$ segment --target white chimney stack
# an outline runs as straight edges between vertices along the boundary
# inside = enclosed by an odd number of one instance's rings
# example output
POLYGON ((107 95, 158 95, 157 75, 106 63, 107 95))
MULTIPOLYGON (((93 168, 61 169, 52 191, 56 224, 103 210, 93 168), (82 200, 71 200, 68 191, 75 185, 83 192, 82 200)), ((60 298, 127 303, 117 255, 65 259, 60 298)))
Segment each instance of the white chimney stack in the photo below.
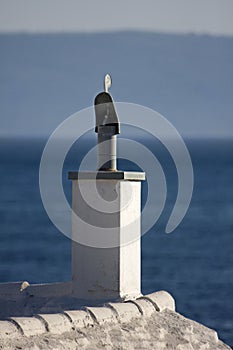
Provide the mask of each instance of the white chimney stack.
POLYGON ((69 177, 72 181, 72 207, 73 211, 72 218, 72 275, 73 295, 82 299, 105 300, 125 300, 139 297, 141 293, 141 181, 145 179, 145 173, 117 171, 116 135, 120 133, 120 125, 111 96, 108 92, 112 80, 108 74, 105 78, 105 92, 100 93, 95 99, 96 126, 95 130, 98 134, 98 164, 96 172, 69 172, 69 177), (109 85, 106 87, 106 80, 109 85))

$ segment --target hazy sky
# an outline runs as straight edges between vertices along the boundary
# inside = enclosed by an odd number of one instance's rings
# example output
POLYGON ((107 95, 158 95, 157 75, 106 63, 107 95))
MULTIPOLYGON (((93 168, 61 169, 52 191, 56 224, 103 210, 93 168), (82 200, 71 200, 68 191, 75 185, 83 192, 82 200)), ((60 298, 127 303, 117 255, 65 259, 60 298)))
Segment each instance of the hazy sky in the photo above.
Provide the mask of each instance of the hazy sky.
POLYGON ((20 134, 49 133, 63 120, 72 113, 93 103, 93 96, 101 89, 103 76, 107 72, 112 74, 114 82, 112 92, 116 101, 134 102, 152 107, 166 116, 182 134, 233 136, 232 119, 232 74, 233 51, 232 47, 233 33, 233 0, 96 0, 0 0, 0 32, 84 32, 109 31, 130 29, 178 33, 210 34, 219 36, 226 35, 232 37, 172 36, 149 34, 124 34, 118 42, 118 35, 112 35, 110 42, 108 34, 69 37, 31 36, 0 36, 0 134, 20 134), (150 91, 145 94, 145 85, 150 91))
POLYGON ((190 32, 197 33, 204 33, 218 35, 233 35, 233 0, 136 0, 116 0, 118 1, 107 0, 0 0, 0 32, 17 31, 42 32, 67 31, 96 31, 109 30, 138 29, 154 31, 184 33, 190 32))

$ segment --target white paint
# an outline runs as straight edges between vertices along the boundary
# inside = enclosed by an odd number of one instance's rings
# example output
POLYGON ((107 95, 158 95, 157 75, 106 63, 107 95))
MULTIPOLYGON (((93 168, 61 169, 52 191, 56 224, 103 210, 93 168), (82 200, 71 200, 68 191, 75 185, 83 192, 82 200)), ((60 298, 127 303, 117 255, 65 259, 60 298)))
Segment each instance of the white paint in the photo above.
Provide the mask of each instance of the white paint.
POLYGON ((105 200, 106 212, 104 209, 102 200, 101 209, 102 213, 97 214, 87 208, 85 202, 81 200, 78 182, 82 182, 82 191, 85 195, 90 207, 97 208, 99 194, 94 195, 90 183, 95 181, 82 179, 83 180, 73 180, 73 211, 90 223, 79 220, 75 220, 75 215, 73 215, 72 226, 72 234, 77 242, 79 235, 87 237, 93 242, 93 235, 95 235, 94 240, 103 239, 102 235, 98 236, 101 229, 105 234, 109 232, 109 237, 114 231, 114 243, 119 243, 114 248, 99 248, 83 245, 74 241, 72 244, 72 270, 73 294, 79 298, 90 299, 119 299, 123 300, 137 297, 141 295, 141 250, 140 233, 141 185, 140 181, 109 180, 96 180, 98 190, 105 200), (109 214, 107 208, 110 203, 114 203, 111 208, 111 212, 109 214), (98 226, 98 230, 94 231, 95 226, 98 226), (116 212, 112 212, 114 206, 116 212), (99 228, 105 224, 105 228, 99 228), (126 244, 126 238, 130 243, 126 244), (113 225, 114 229, 108 228, 113 225))
POLYGON ((72 324, 69 318, 64 314, 38 314, 37 317, 38 318, 42 320, 47 325, 48 329, 49 332, 53 334, 61 334, 64 332, 70 332, 72 329, 72 324))
POLYGON ((20 328, 25 336, 32 336, 41 334, 46 333, 46 328, 44 323, 39 318, 33 317, 11 317, 11 321, 12 319, 20 328))
POLYGON ((97 323, 101 325, 111 322, 117 322, 117 319, 116 314, 112 308, 106 307, 87 307, 86 310, 91 314, 93 318, 97 323))
POLYGON ((153 303, 157 311, 161 311, 160 312, 166 309, 168 309, 175 312, 175 301, 173 297, 168 292, 164 291, 160 291, 158 292, 149 294, 144 297, 141 297, 153 303))
POLYGON ((76 330, 77 328, 78 330, 86 327, 87 328, 94 325, 94 321, 90 314, 85 310, 67 310, 63 312, 70 318, 76 330))
POLYGON ((109 303, 108 305, 113 309, 114 309, 117 314, 119 321, 123 323, 128 323, 133 318, 141 317, 142 314, 141 313, 139 310, 139 309, 136 304, 129 302, 125 303, 109 303))
POLYGON ((7 321, 0 320, 0 341, 2 341, 4 339, 11 339, 16 338, 20 336, 20 332, 16 325, 11 322, 7 320, 7 321))

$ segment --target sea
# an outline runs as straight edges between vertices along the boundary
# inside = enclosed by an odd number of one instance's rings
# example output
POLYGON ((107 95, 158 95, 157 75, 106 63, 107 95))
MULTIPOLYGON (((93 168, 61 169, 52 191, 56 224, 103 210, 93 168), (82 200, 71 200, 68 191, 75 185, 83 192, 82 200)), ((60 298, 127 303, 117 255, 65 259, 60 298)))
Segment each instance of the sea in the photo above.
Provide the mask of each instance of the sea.
MULTIPOLYGON (((165 234, 165 227, 175 202, 178 189, 177 173, 173 162, 161 144, 146 137, 139 140, 154 153, 163 168, 167 183, 167 197, 164 210, 157 222, 142 238, 142 290, 144 294, 160 290, 165 290, 171 293, 175 299, 178 312, 217 331, 220 339, 233 347, 233 181, 233 139, 185 139, 192 160, 194 175, 194 187, 192 199, 188 210, 183 220, 173 233, 165 234)), ((39 190, 39 166, 46 139, 34 138, 7 138, 1 137, 0 143, 0 282, 27 281, 31 283, 66 281, 71 280, 71 240, 56 229, 44 209, 39 190)), ((67 178, 68 170, 77 170, 81 159, 96 140, 84 140, 72 148, 64 163, 63 170, 63 185, 68 201, 71 201, 71 183, 67 178)), ((118 168, 124 170, 137 170, 137 165, 120 158, 118 168)), ((142 207, 144 206, 148 193, 148 185, 146 181, 142 187, 142 207)), ((155 208, 150 207, 150 216, 155 212, 155 208)))

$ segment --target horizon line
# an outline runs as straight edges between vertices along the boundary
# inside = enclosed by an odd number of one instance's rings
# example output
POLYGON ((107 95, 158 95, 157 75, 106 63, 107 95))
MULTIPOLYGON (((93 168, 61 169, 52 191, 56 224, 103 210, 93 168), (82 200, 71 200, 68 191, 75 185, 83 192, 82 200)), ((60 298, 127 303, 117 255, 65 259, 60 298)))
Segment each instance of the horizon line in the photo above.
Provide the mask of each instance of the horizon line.
POLYGON ((181 31, 159 30, 146 29, 130 28, 123 28, 121 29, 111 29, 89 30, 55 30, 57 29, 51 30, 45 30, 41 29, 33 30, 25 30, 27 29, 19 30, 0 30, 0 35, 59 35, 99 35, 112 34, 131 33, 150 34, 171 35, 178 36, 176 35, 183 36, 198 36, 196 37, 206 36, 218 38, 233 38, 233 33, 217 33, 205 31, 201 32, 191 31, 181 31))
MULTIPOLYGON (((198 134, 200 135, 194 134, 182 133, 181 135, 183 139, 188 140, 220 140, 233 141, 233 135, 227 134, 226 135, 220 134, 221 135, 215 134, 198 134)), ((12 140, 10 139, 21 140, 23 139, 28 140, 48 140, 51 135, 41 134, 31 134, 33 135, 25 134, 8 134, 0 133, 0 140, 7 139, 12 140)), ((150 135, 144 135, 134 134, 134 136, 144 139, 149 138, 152 136, 150 135)), ((86 135, 86 137, 91 138, 96 138, 96 137, 96 134, 86 135)), ((131 134, 129 133, 125 133, 125 136, 131 136, 131 134)), ((66 139, 70 137, 63 137, 63 136, 59 139, 66 139)), ((168 138, 172 139, 173 138, 169 136, 168 138)))

